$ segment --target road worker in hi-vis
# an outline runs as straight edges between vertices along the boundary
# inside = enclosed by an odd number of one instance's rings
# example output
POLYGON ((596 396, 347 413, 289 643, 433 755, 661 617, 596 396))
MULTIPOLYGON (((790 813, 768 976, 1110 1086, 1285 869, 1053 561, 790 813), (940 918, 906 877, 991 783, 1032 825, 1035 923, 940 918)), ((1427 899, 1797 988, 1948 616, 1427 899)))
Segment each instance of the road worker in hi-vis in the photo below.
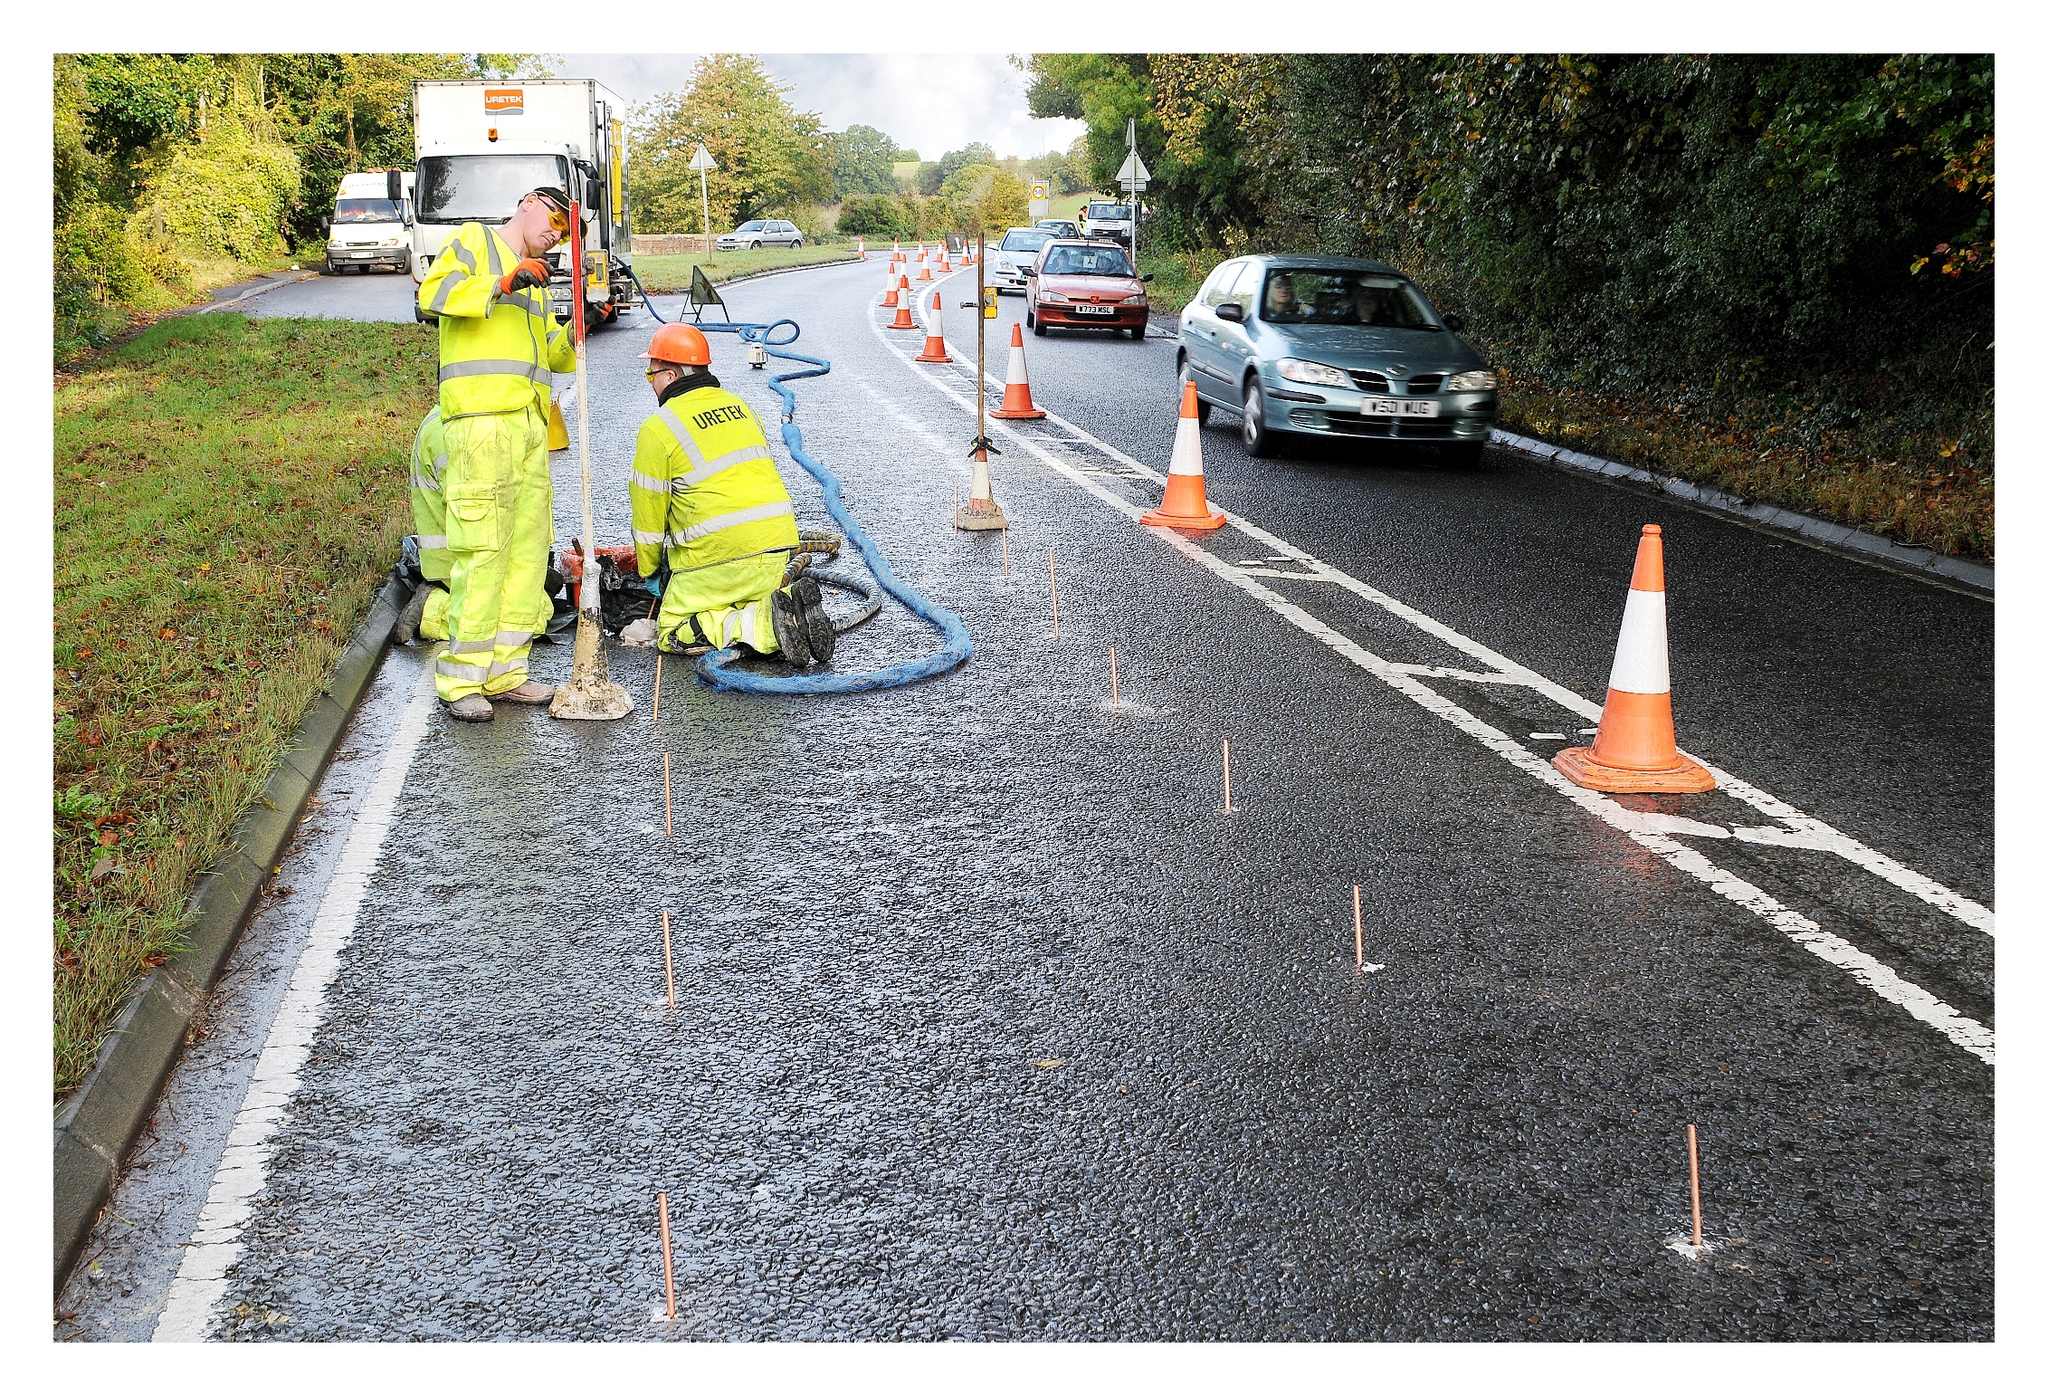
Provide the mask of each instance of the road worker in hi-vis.
POLYGON ((412 504, 419 569, 423 579, 397 620, 393 638, 406 645, 415 639, 444 640, 448 638, 450 558, 446 541, 446 507, 442 483, 447 463, 446 444, 439 404, 428 411, 416 434, 410 463, 412 504))
POLYGON ((524 195, 510 219, 495 230, 471 221, 453 233, 421 282, 417 304, 440 323, 439 405, 447 464, 440 477, 449 564, 447 646, 435 665, 435 684, 451 715, 463 721, 491 721, 491 698, 533 705, 549 702, 554 690, 528 678, 529 647, 553 611, 544 583, 554 528, 547 437, 552 375, 576 366, 570 333, 552 320, 547 288, 552 269, 542 258, 568 231, 572 206, 563 190, 545 187, 524 195))
POLYGON ((659 404, 640 429, 628 485, 639 574, 650 579, 667 570, 656 628, 658 646, 664 651, 744 647, 798 666, 831 661, 836 637, 817 582, 803 576, 784 588, 785 567, 800 543, 793 508, 757 420, 743 400, 722 387, 711 371, 707 337, 693 325, 669 324, 657 329, 643 358, 650 360, 646 376, 659 404))

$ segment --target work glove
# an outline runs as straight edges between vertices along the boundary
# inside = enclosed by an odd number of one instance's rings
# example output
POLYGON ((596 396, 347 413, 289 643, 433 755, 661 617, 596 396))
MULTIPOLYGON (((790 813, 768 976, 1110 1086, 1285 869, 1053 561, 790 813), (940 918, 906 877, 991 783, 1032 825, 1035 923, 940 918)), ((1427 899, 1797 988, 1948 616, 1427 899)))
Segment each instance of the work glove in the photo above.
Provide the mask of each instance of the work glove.
POLYGON ((546 286, 551 278, 552 270, 546 262, 532 257, 521 261, 512 272, 501 278, 498 284, 501 294, 509 295, 520 289, 535 286, 546 286))

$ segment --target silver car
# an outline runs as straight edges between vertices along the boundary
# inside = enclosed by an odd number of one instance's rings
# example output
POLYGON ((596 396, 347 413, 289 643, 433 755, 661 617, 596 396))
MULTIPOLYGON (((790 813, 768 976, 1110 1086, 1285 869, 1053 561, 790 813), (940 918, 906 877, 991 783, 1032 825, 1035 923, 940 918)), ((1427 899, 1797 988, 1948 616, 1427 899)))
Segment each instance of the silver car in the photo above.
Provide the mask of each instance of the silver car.
POLYGON ((715 243, 717 250, 757 249, 767 246, 802 247, 804 237, 794 224, 786 220, 757 219, 745 222, 732 232, 719 236, 715 243))
POLYGON ((989 247, 986 262, 987 283, 995 286, 999 294, 1007 290, 1023 291, 1025 284, 1023 269, 1034 264, 1040 251, 1057 236, 1047 229, 1031 227, 1010 227, 1005 233, 1001 241, 989 247))
POLYGON ((1214 405, 1240 412, 1245 450, 1254 457, 1270 457, 1291 434, 1433 444, 1444 459, 1463 465, 1476 464, 1498 414, 1497 376, 1482 354, 1458 335, 1458 318, 1439 314, 1413 283, 1387 264, 1347 258, 1260 255, 1233 259, 1218 266, 1181 315, 1178 361, 1182 377, 1194 381, 1203 422, 1214 405))

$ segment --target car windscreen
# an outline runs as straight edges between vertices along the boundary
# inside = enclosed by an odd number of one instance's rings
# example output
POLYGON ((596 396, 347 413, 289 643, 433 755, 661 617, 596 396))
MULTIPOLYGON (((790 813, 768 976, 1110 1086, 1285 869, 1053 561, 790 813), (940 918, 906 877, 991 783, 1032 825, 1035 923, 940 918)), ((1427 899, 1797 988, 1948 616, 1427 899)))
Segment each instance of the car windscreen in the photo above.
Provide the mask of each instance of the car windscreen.
POLYGON ((1054 233, 1013 229, 1007 233, 997 250, 1035 252, 1041 249, 1055 237, 1054 233))
POLYGON ((1431 330, 1440 329, 1414 285, 1397 276, 1338 270, 1279 269, 1266 275, 1258 316, 1267 323, 1371 326, 1431 330))
POLYGON ((1092 220, 1127 220, 1130 216, 1130 210, 1128 205, 1109 203, 1091 203, 1088 208, 1087 217, 1092 220))
POLYGON ((1131 265, 1121 248, 1086 246, 1061 246, 1048 251, 1041 275, 1089 275, 1127 277, 1132 276, 1131 265))
POLYGON ((740 225, 736 231, 741 232, 754 232, 765 231, 765 223, 761 220, 753 220, 740 225))
POLYGON ((513 215, 521 198, 539 186, 567 187, 566 161, 555 155, 426 156, 419 161, 415 202, 419 218, 435 222, 456 223, 474 220, 500 222, 513 215))
POLYGON ((400 203, 386 199, 365 199, 347 198, 338 200, 332 220, 336 224, 395 222, 403 221, 400 203))

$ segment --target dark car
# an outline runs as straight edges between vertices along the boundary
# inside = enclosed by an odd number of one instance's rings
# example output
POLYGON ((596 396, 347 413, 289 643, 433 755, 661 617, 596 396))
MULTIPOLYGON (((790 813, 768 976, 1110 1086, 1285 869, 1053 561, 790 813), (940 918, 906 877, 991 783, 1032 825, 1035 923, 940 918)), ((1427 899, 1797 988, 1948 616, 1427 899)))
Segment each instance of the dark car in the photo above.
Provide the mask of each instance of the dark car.
POLYGON ((1217 267, 1181 315, 1181 374, 1195 383, 1202 420, 1214 405, 1240 412, 1245 448, 1251 456, 1271 456, 1287 434, 1432 443, 1448 461, 1476 463, 1498 415, 1497 377, 1483 355, 1459 336, 1457 317, 1440 315, 1414 283, 1386 264, 1347 258, 1260 255, 1233 259, 1217 267))
POLYGON ((1125 330, 1135 339, 1143 339, 1149 316, 1149 304, 1143 283, 1151 281, 1151 275, 1137 276, 1125 250, 1114 243, 1063 239, 1047 243, 1032 266, 1025 269, 1026 324, 1042 337, 1049 327, 1125 330))

